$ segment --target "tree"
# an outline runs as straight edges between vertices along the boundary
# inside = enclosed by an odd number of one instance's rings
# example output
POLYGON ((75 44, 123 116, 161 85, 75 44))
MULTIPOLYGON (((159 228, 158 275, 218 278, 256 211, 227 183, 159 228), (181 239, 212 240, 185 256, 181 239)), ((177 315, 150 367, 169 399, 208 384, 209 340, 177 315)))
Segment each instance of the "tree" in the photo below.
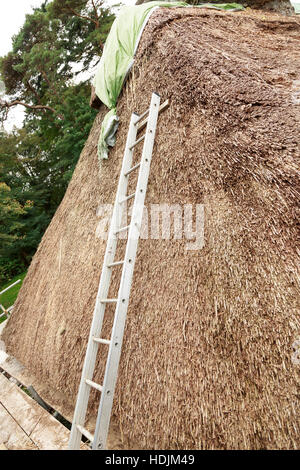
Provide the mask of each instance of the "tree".
POLYGON ((26 209, 15 199, 14 199, 11 193, 11 188, 3 182, 0 182, 0 282, 2 283, 7 280, 15 274, 21 273, 24 269, 24 263, 19 259, 11 255, 10 250, 22 235, 22 227, 21 216, 25 215, 26 209))
POLYGON ((100 60, 103 44, 111 26, 114 16, 108 8, 99 7, 103 2, 70 0, 65 1, 55 0, 49 4, 45 3, 32 14, 26 16, 26 20, 21 30, 13 39, 13 50, 0 60, 0 73, 9 99, 0 98, 1 120, 7 119, 8 110, 17 105, 21 105, 28 110, 36 112, 51 113, 61 119, 65 118, 63 112, 59 113, 57 109, 63 94, 68 87, 72 78, 89 67, 93 61, 100 60), (73 72, 74 62, 80 65, 79 71, 73 72))
MULTIPOLYGON (((13 240, 14 248, 10 252, 24 261, 29 262, 44 232, 64 194, 97 112, 88 107, 89 86, 76 85, 68 88, 63 96, 64 120, 58 125, 56 120, 47 115, 41 119, 36 116, 29 116, 24 127, 9 134, 1 133, 0 138, 0 182, 10 188, 9 196, 22 207, 26 207, 27 201, 32 201, 25 212, 14 213, 22 224, 22 233, 21 242, 18 237, 13 240)), ((12 222, 7 219, 8 227, 12 222)))
POLYGON ((13 47, 9 54, 0 59, 0 111, 3 121, 12 107, 18 105, 25 107, 25 119, 22 129, 15 129, 10 133, 0 130, 0 282, 22 272, 29 263, 57 207, 61 201, 97 112, 89 107, 90 86, 87 80, 78 83, 77 73, 88 68, 88 64, 98 61, 102 51, 102 47, 114 17, 108 8, 101 8, 97 13, 94 9, 101 2, 62 2, 55 0, 51 2, 44 2, 42 6, 26 17, 25 23, 18 34, 13 38, 13 47), (74 62, 80 64, 75 74, 74 62))
POLYGON ((52 18, 59 18, 66 29, 65 42, 64 46, 68 49, 72 62, 81 61, 82 65, 82 70, 87 70, 91 63, 99 61, 101 55, 105 40, 109 32, 114 16, 109 8, 104 6, 103 0, 90 0, 86 1, 78 0, 54 0, 49 6, 49 13, 52 18))
POLYGON ((9 102, 2 99, 2 117, 5 119, 10 108, 17 105, 23 105, 28 109, 41 111, 50 111, 55 114, 56 113, 55 106, 59 99, 59 93, 66 85, 66 81, 72 77, 70 67, 65 68, 66 54, 59 41, 57 42, 60 32, 60 26, 58 21, 49 21, 46 13, 42 11, 36 11, 31 15, 27 15, 25 23, 19 34, 13 38, 13 50, 5 57, 1 59, 0 64, 1 75, 5 85, 6 93, 10 98, 9 102))

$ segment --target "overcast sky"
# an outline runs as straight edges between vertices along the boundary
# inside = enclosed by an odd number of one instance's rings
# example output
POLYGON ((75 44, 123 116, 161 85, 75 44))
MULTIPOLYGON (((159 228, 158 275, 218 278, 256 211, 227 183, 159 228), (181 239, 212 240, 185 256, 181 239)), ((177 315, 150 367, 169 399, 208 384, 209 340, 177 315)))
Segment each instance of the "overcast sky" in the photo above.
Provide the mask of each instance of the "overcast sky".
POLYGON ((38 6, 42 4, 42 0, 9 0, 7 1, 2 1, 0 9, 0 56, 5 55, 11 48, 11 37, 16 34, 24 22, 25 14, 31 12, 31 6, 38 6))

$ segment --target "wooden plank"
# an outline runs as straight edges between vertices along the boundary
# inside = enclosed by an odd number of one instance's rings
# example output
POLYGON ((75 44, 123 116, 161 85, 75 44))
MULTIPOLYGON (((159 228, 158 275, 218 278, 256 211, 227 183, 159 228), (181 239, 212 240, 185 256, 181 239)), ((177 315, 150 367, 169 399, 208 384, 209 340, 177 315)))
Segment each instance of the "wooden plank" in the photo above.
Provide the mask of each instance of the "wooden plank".
MULTIPOLYGON (((60 423, 52 416, 41 407, 30 397, 13 383, 9 381, 6 377, 0 374, 0 404, 15 421, 23 432, 39 449, 56 450, 66 449, 69 437, 69 430, 60 423)), ((2 435, 3 431, 1 428, 0 442, 4 442, 7 437, 2 435)), ((24 439, 21 440, 23 444, 24 439)))
POLYGON ((34 442, 40 449, 55 450, 67 450, 69 438, 70 431, 49 414, 48 414, 42 417, 31 434, 30 437, 34 442))
POLYGON ((0 374, 0 383, 1 397, 5 395, 11 391, 13 387, 14 384, 7 379, 3 374, 0 374))
MULTIPOLYGON (((5 345, 0 336, 0 367, 6 371, 7 373, 15 378, 26 387, 28 387, 32 385, 37 392, 46 402, 50 406, 59 412, 64 417, 71 422, 73 414, 73 408, 67 401, 64 393, 60 392, 49 387, 49 384, 45 384, 36 379, 34 375, 16 359, 5 352, 5 345)), ((0 331, 3 324, 0 324, 0 331)))
POLYGON ((14 384, 1 374, 0 377, 0 402, 17 421, 28 436, 29 436, 37 425, 39 421, 43 416, 43 410, 32 398, 27 395, 14 384))
POLYGON ((3 406, 2 406, 0 402, 0 438, 1 446, 8 450, 38 450, 38 447, 34 443, 24 432, 3 406))
MULTIPOLYGON (((14 383, 7 379, 4 375, 0 374, 0 405, 2 408, 2 413, 0 417, 0 443, 4 443, 9 449, 29 449, 34 448, 42 450, 67 450, 70 431, 58 421, 14 383), (3 418, 3 423, 1 417, 3 418)), ((82 443, 80 449, 87 449, 87 446, 82 443)))

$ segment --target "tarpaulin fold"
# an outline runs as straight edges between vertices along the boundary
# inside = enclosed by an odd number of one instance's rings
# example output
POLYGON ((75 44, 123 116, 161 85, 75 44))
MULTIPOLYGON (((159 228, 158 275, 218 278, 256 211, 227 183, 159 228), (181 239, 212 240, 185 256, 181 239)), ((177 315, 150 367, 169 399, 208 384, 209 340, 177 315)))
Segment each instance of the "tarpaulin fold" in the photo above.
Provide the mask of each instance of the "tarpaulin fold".
POLYGON ((143 31, 151 14, 156 8, 163 7, 188 7, 211 8, 230 11, 242 10, 244 7, 236 3, 228 3, 220 4, 206 3, 199 5, 193 6, 183 2, 171 2, 154 1, 136 6, 126 6, 121 9, 111 28, 110 32, 106 40, 103 52, 93 83, 96 93, 99 98, 110 110, 104 119, 102 123, 98 147, 98 154, 99 158, 108 158, 108 146, 115 146, 115 134, 117 130, 119 120, 116 114, 116 109, 117 101, 126 78, 134 62, 134 57, 143 31))

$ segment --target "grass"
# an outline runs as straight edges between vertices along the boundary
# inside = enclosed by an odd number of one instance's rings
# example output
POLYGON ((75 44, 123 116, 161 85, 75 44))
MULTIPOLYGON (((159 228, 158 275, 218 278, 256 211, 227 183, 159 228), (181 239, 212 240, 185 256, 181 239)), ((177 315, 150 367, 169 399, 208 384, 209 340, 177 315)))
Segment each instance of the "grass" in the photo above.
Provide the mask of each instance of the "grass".
MULTIPOLYGON (((1 304, 6 308, 7 308, 14 304, 23 281, 26 275, 26 272, 16 276, 7 283, 0 286, 0 291, 4 290, 7 287, 15 282, 19 279, 21 279, 21 282, 16 285, 0 296, 0 304, 1 304)), ((0 317, 0 323, 2 323, 6 318, 4 315, 1 319, 0 317)), ((2 313, 2 309, 0 309, 0 314, 2 313)))

